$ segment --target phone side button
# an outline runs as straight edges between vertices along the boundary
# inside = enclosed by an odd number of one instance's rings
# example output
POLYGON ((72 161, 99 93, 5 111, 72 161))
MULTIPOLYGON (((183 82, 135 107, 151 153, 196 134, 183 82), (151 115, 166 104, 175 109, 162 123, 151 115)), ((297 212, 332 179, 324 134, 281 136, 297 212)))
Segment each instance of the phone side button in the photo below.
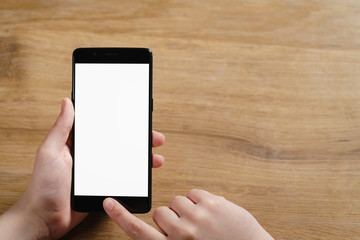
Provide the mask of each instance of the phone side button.
POLYGON ((153 99, 152 97, 151 104, 151 110, 153 113, 153 99))

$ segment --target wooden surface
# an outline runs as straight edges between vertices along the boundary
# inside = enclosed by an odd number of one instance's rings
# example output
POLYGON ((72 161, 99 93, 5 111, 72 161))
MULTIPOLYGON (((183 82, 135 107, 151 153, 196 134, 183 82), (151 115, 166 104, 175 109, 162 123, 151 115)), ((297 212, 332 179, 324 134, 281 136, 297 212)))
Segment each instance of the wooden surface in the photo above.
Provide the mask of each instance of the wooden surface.
MULTIPOLYGON (((278 0, 124 1, 24 1, 2 0, 0 4, 0 212, 7 210, 24 191, 30 178, 36 149, 52 125, 60 109, 61 98, 71 95, 71 56, 74 48, 89 46, 135 46, 152 48, 154 55, 154 105, 153 127, 166 135, 166 144, 155 152, 163 154, 167 159, 162 169, 153 170, 153 208, 168 204, 173 196, 186 193, 193 188, 202 188, 225 197, 249 210, 276 239, 360 239, 360 2, 355 0, 289 1, 278 0)), ((127 239, 126 235, 103 214, 93 214, 64 239, 127 239)), ((151 224, 152 213, 138 216, 151 224)))

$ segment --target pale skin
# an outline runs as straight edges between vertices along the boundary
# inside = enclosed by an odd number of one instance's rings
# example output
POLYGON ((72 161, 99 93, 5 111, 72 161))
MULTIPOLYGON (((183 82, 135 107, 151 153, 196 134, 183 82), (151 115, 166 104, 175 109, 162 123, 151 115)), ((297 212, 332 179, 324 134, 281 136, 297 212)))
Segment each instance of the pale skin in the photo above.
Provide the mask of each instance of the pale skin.
POLYGON ((133 240, 141 240, 145 239, 150 240, 187 240, 191 239, 202 240, 208 239, 215 240, 225 240, 244 239, 248 240, 263 239, 273 239, 249 212, 220 196, 215 195, 203 190, 194 189, 188 192, 187 196, 177 196, 172 199, 169 207, 162 206, 156 209, 153 216, 153 220, 162 231, 161 232, 132 215, 122 206, 116 201, 110 198, 105 199, 103 204, 106 212, 133 240))
MULTIPOLYGON (((37 151, 32 176, 29 184, 26 190, 19 200, 7 211, 0 218, 0 225, 1 239, 57 239, 64 235, 85 218, 88 214, 76 212, 71 209, 70 202, 72 159, 70 152, 70 142, 69 137, 73 122, 74 116, 74 111, 72 103, 69 99, 65 98, 62 102, 61 112, 53 127, 37 151)), ((153 147, 161 146, 164 141, 164 136, 160 133, 153 131, 152 136, 153 147)), ((161 155, 153 154, 152 162, 154 168, 160 167, 163 163, 164 159, 161 155)))
MULTIPOLYGON (((66 98, 62 102, 61 111, 57 120, 38 150, 36 155, 32 177, 26 190, 19 200, 8 210, 0 216, 0 225, 1 239, 57 239, 63 236, 83 220, 88 214, 76 212, 71 209, 70 202, 72 159, 70 152, 71 142, 69 138, 74 118, 74 111, 72 102, 66 98)), ((187 196, 176 196, 171 202, 169 207, 160 207, 155 210, 153 217, 155 224, 163 231, 161 232, 131 214, 115 200, 108 198, 103 203, 106 213, 133 239, 160 239, 273 239, 261 226, 249 212, 219 196, 214 195, 203 190, 194 189, 189 192, 187 196)), ((152 137, 153 147, 161 146, 166 138, 160 133, 153 130, 152 137)), ((164 161, 164 157, 153 153, 152 160, 153 168, 161 167, 164 161)))

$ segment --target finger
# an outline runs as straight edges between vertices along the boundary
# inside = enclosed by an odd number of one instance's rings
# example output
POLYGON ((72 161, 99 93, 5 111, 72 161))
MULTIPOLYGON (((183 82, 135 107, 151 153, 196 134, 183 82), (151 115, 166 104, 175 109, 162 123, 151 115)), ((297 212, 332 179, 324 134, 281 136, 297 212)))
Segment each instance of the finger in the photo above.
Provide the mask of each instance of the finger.
POLYGON ((175 196, 170 203, 170 207, 173 211, 177 213, 177 214, 180 218, 183 216, 193 212, 193 210, 195 206, 194 202, 188 198, 183 196, 175 196))
POLYGON ((152 154, 152 167, 154 168, 158 168, 162 166, 165 160, 163 156, 161 155, 156 154, 152 154))
POLYGON ((68 98, 64 98, 62 101, 61 111, 53 127, 48 134, 43 143, 44 147, 48 148, 55 152, 61 152, 68 139, 70 131, 72 128, 74 117, 74 111, 72 103, 68 98))
POLYGON ((204 190, 197 189, 193 189, 188 192, 187 197, 188 198, 196 204, 200 202, 202 199, 206 199, 214 195, 204 190))
POLYGON ((124 231, 127 234, 133 239, 138 240, 144 239, 155 240, 162 240, 167 238, 157 230, 146 223, 142 221, 127 211, 120 203, 115 200, 111 198, 104 199, 103 205, 104 209, 111 219, 113 219, 124 231))
POLYGON ((160 229, 169 235, 174 226, 177 226, 179 222, 179 218, 177 214, 169 208, 164 206, 157 208, 154 213, 153 218, 154 221, 160 229))
POLYGON ((165 140, 165 136, 161 133, 153 130, 152 133, 152 145, 153 147, 157 147, 163 145, 163 144, 165 140))

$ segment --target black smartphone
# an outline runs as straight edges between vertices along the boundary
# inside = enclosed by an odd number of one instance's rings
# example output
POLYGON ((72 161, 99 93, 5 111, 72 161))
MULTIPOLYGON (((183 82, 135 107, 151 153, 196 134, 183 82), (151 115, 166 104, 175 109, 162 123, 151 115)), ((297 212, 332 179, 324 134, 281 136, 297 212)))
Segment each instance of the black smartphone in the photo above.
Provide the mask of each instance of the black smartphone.
POLYGON ((74 104, 75 114, 73 129, 73 146, 72 150, 73 158, 72 185, 72 208, 77 211, 84 212, 103 211, 103 200, 107 197, 113 197, 132 213, 144 213, 150 211, 151 207, 152 141, 152 56, 151 50, 144 48, 79 48, 74 50, 73 55, 72 100, 74 104))

